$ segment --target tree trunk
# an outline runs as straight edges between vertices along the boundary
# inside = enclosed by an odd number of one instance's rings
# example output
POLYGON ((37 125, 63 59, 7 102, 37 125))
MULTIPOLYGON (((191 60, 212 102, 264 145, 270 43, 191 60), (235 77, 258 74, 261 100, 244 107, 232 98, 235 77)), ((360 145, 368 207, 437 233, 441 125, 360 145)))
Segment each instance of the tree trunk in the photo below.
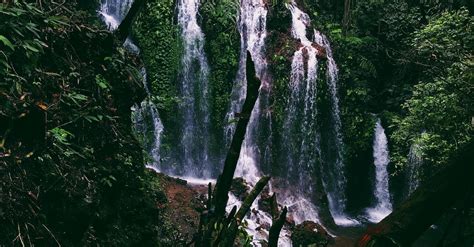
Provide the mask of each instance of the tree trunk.
POLYGON ((286 221, 287 209, 287 207, 284 207, 279 217, 273 219, 272 225, 269 231, 268 246, 269 247, 277 247, 278 243, 279 235, 283 226, 286 221))
POLYGON ((115 33, 118 39, 123 43, 126 39, 130 33, 131 27, 133 23, 134 20, 138 14, 140 10, 146 2, 146 0, 135 0, 130 8, 130 9, 127 14, 123 21, 121 22, 115 33))
POLYGON ((226 157, 223 171, 218 180, 215 188, 214 201, 214 207, 215 205, 214 213, 216 218, 222 217, 224 214, 228 199, 228 193, 230 189, 235 171, 238 161, 242 144, 245 137, 247 126, 253 109, 257 99, 260 86, 260 81, 256 76, 254 64, 252 61, 250 53, 247 51, 246 69, 247 67, 247 92, 246 99, 244 103, 230 147, 226 157))
POLYGON ((343 34, 346 35, 350 25, 351 17, 351 9, 352 1, 350 0, 345 0, 344 3, 344 13, 342 27, 343 25, 343 34))
POLYGON ((238 231, 238 227, 241 223, 243 219, 249 211, 251 206, 257 197, 268 183, 271 178, 268 176, 263 176, 257 183, 249 194, 245 199, 242 204, 240 208, 235 215, 226 231, 222 244, 218 244, 223 247, 230 246, 234 246, 234 242, 238 231))
POLYGON ((369 227, 365 234, 360 238, 356 246, 361 247, 371 246, 375 247, 380 246, 386 247, 393 246, 409 246, 441 216, 457 200, 465 197, 469 189, 474 187, 474 182, 473 178, 474 170, 473 164, 474 158, 474 146, 472 142, 464 151, 459 152, 460 156, 444 169, 439 172, 428 181, 417 189, 410 197, 388 216, 379 223, 372 227, 369 227))
MULTIPOLYGON (((246 63, 247 69, 247 94, 236 128, 229 150, 226 157, 223 171, 217 180, 214 190, 209 185, 209 197, 206 211, 201 217, 202 225, 196 235, 195 246, 221 246, 220 241, 227 241, 229 233, 228 225, 235 221, 236 215, 230 221, 230 218, 225 219, 225 211, 228 200, 228 194, 230 190, 239 157, 242 144, 245 137, 246 131, 250 116, 256 102, 259 92, 260 82, 255 75, 255 68, 250 54, 248 51, 246 63), (221 226, 223 229, 215 229, 215 226, 221 226), (216 233, 218 234, 215 241, 212 240, 216 233)), ((241 215, 243 208, 235 213, 241 215)))

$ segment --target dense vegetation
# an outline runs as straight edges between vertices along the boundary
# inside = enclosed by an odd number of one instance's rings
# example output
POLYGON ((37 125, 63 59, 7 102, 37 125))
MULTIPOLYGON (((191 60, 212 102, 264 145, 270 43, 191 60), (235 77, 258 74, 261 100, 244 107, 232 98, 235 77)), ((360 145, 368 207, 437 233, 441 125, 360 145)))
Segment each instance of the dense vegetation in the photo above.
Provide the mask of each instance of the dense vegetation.
POLYGON ((225 116, 229 108, 230 100, 230 94, 236 75, 239 64, 240 44, 240 34, 238 33, 237 26, 239 6, 237 2, 232 0, 217 1, 203 1, 200 10, 202 17, 202 26, 203 30, 206 35, 206 40, 210 40, 205 45, 206 54, 210 62, 211 70, 210 78, 211 102, 212 109, 211 113, 213 125, 213 132, 216 133, 214 137, 214 147, 217 152, 222 152, 222 146, 225 140, 222 129, 229 123, 225 123, 225 116))
MULTIPOLYGON (((345 135, 348 146, 347 155, 348 159, 357 159, 371 139, 370 113, 377 113, 389 127, 392 172, 400 178, 406 175, 407 159, 411 145, 419 145, 417 156, 422 160, 423 166, 419 174, 421 180, 426 179, 444 165, 451 156, 471 139, 473 128, 471 121, 473 114, 472 90, 473 76, 472 52, 474 47, 472 31, 474 20, 468 9, 458 2, 446 5, 439 3, 415 3, 408 1, 384 1, 386 2, 358 3, 354 4, 349 25, 345 31, 342 25, 328 24, 320 28, 327 30, 334 42, 341 72, 341 91, 345 135)), ((399 191, 398 197, 406 196, 406 191, 399 191)), ((347 163, 353 166, 361 163, 356 161, 347 163)))
MULTIPOLYGON (((163 158, 177 144, 175 126, 179 120, 175 113, 177 106, 177 83, 181 62, 182 42, 177 24, 175 0, 148 0, 133 26, 132 37, 141 50, 140 57, 126 51, 100 21, 96 13, 98 1, 67 1, 61 4, 47 0, 43 1, 1 1, 0 9, 0 245, 64 245, 131 246, 174 245, 172 228, 158 204, 166 201, 158 178, 144 168, 143 149, 132 132, 131 107, 146 98, 139 67, 146 67, 153 102, 157 105, 167 132, 162 139, 163 158)), ((381 118, 389 138, 391 185, 395 202, 399 203, 407 197, 406 180, 409 172, 410 156, 416 157, 422 165, 414 173, 418 180, 427 181, 472 140, 474 132, 474 6, 472 1, 350 0, 297 0, 298 5, 312 17, 311 25, 329 36, 340 72, 339 91, 345 148, 344 154, 348 177, 348 210, 355 215, 373 200, 371 192, 373 181, 367 179, 373 172, 372 142, 374 125, 377 118, 381 118)), ((199 21, 206 36, 205 50, 210 64, 209 80, 211 100, 212 148, 219 156, 223 155, 225 116, 238 67, 240 52, 240 36, 237 26, 238 0, 202 0, 199 21)), ((268 1, 268 34, 266 51, 273 84, 270 102, 274 132, 281 133, 289 80, 292 55, 298 44, 290 36, 291 15, 285 6, 287 0, 268 1)), ((329 97, 325 78, 320 77, 318 82, 319 128, 324 130, 329 123, 329 97)), ((277 171, 279 154, 275 153, 272 170, 277 171)), ((272 137, 277 144, 281 136, 277 135, 272 137)), ((321 75, 326 69, 323 64, 319 69, 321 75)))
MULTIPOLYGON (((416 155, 423 160, 423 171, 418 171, 421 180, 429 177, 428 170, 434 171, 445 164, 449 157, 471 139, 473 127, 471 123, 472 111, 472 64, 473 30, 472 4, 460 1, 448 2, 400 1, 304 1, 298 2, 313 19, 313 27, 327 34, 331 40, 340 71, 339 94, 341 98, 344 139, 346 144, 345 156, 349 177, 349 193, 361 205, 366 205, 370 200, 371 181, 364 179, 371 173, 373 128, 376 117, 382 118, 384 125, 388 127, 391 153, 391 170, 397 181, 404 180, 410 147, 415 144, 419 147, 416 155)), ((211 69, 212 120, 217 148, 222 140, 221 131, 228 106, 232 83, 237 73, 239 40, 236 17, 237 9, 236 1, 203 1, 200 8, 201 24, 206 35, 206 51, 211 69)), ((280 128, 288 90, 290 59, 297 43, 289 37, 291 18, 284 1, 271 1, 269 5, 267 52, 271 67, 273 83, 272 109, 275 132, 280 128)), ((148 14, 138 23, 145 23, 166 13, 168 25, 161 25, 157 22, 150 28, 144 28, 144 24, 138 25, 136 36, 142 37, 151 30, 166 30, 153 35, 163 34, 176 29, 170 28, 172 9, 160 2, 161 10, 155 7, 156 14, 148 14)), ((323 94, 318 97, 318 103, 323 109, 319 118, 327 120, 328 95, 323 94)), ((166 47, 162 56, 173 56, 165 61, 167 65, 176 64, 176 53, 168 52, 166 47)), ((160 45, 172 44, 180 46, 175 34, 168 36, 160 45)), ((171 87, 166 86, 169 80, 151 80, 157 85, 169 91, 171 87)), ((406 196, 406 191, 395 184, 396 197, 400 199, 406 196)), ((157 76, 167 70, 157 70, 153 68, 154 61, 148 65, 157 76)), ((160 53, 161 48, 148 51, 145 46, 144 54, 160 53)), ((173 97, 173 93, 159 93, 157 97, 173 97)), ((324 83, 318 83, 318 91, 326 92, 324 83)), ((160 111, 171 112, 169 106, 161 105, 160 111)), ((170 115, 165 113, 161 116, 167 121, 170 115)), ((356 211, 360 205, 354 205, 356 211)), ((151 35, 147 40, 154 40, 151 35)))
MULTIPOLYGON (((409 194, 406 185, 410 172, 409 155, 414 156, 423 164, 413 175, 423 182, 447 164, 448 160, 472 138, 473 131, 472 70, 473 30, 472 4, 468 1, 404 1, 400 0, 378 1, 321 1, 296 1, 313 20, 312 26, 326 34, 331 41, 340 72, 339 87, 345 148, 344 154, 348 177, 348 209, 355 214, 371 203, 373 183, 369 178, 373 172, 372 143, 376 118, 380 118, 387 130, 391 154, 390 171, 392 175, 391 186, 395 202, 401 202, 409 194)), ((235 79, 237 70, 239 39, 236 16, 236 1, 203 1, 200 8, 200 23, 206 36, 206 52, 211 69, 210 83, 215 144, 219 147, 227 107, 232 83, 235 79)), ((268 169, 279 175, 279 151, 285 107, 289 93, 288 81, 292 55, 298 43, 290 37, 291 15, 285 5, 289 1, 268 1, 269 13, 267 22, 268 34, 266 51, 272 78, 271 108, 274 134, 272 167, 268 169)), ((318 113, 319 129, 327 129, 330 124, 329 96, 324 76, 320 76, 318 84, 318 104, 321 109, 318 113)), ((325 66, 321 63, 320 74, 325 74, 325 66)), ((168 108, 164 107, 160 111, 166 112, 168 108)), ((167 30, 167 25, 158 27, 167 30)), ((157 83, 165 85, 166 81, 157 83)))
MULTIPOLYGON (((155 99, 160 111, 160 116, 167 130, 163 138, 164 148, 162 148, 163 153, 179 144, 174 136, 178 135, 174 127, 180 119, 175 113, 176 105, 181 100, 178 96, 178 72, 181 66, 181 57, 182 43, 175 15, 175 1, 148 1, 144 9, 140 14, 134 26, 133 35, 142 51, 149 77, 148 82, 151 86, 155 99)), ((208 1, 203 1, 200 7, 200 17, 202 28, 206 34, 205 50, 210 62, 211 70, 209 78, 212 131, 212 147, 215 152, 222 152, 223 138, 222 128, 226 125, 224 119, 228 109, 230 94, 235 77, 239 61, 240 47, 240 36, 237 29, 237 23, 238 5, 235 1, 227 0, 222 2, 208 1)))
MULTIPOLYGON (((153 94, 153 100, 160 110, 160 116, 165 127, 174 126, 179 119, 173 118, 172 113, 178 109, 176 105, 179 99, 177 99, 177 77, 180 65, 180 61, 181 47, 178 28, 175 22, 174 11, 174 1, 167 0, 165 1, 148 1, 143 9, 139 14, 132 31, 134 39, 142 51, 141 55, 147 71, 147 82, 153 94)), ((178 145, 173 138, 166 135, 162 137, 166 145, 178 145)), ((161 149, 164 151, 169 150, 168 146, 161 149)), ((170 135, 176 135, 171 130, 170 135)))
POLYGON ((164 200, 158 181, 144 169, 142 151, 131 131, 130 107, 145 98, 140 75, 136 68, 137 60, 115 43, 115 39, 99 21, 94 10, 98 6, 84 6, 72 1, 62 4, 42 0, 42 5, 30 3, 0 4, 0 61, 1 93, 0 126, 1 132, 0 159, 0 245, 5 246, 103 245, 108 246, 152 245, 166 241, 162 217, 156 203, 164 200))

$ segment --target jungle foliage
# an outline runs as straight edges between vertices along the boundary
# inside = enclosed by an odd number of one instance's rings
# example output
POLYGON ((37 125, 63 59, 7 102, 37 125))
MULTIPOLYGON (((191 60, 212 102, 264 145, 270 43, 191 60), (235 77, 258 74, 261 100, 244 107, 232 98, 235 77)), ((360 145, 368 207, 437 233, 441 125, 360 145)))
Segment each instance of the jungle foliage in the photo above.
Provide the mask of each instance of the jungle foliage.
MULTIPOLYGON (((330 38, 340 72, 339 87, 344 137, 346 145, 345 158, 350 177, 348 187, 358 189, 349 193, 355 198, 368 197, 372 182, 359 177, 367 177, 371 173, 373 129, 376 117, 381 118, 389 136, 392 162, 389 169, 397 177, 392 181, 402 180, 407 166, 407 157, 411 143, 426 143, 426 151, 423 156, 426 161, 426 169, 444 164, 448 157, 469 140, 472 133, 472 102, 466 99, 472 98, 472 71, 473 29, 472 4, 468 1, 410 1, 398 0, 330 1, 326 0, 312 1, 296 1, 311 17, 313 27, 320 30, 330 38), (441 105, 445 106, 431 110, 429 106, 441 105)), ((223 139, 220 135, 229 101, 229 97, 237 69, 239 57, 239 37, 237 25, 238 2, 231 0, 217 2, 208 0, 201 3, 200 10, 200 23, 206 36, 206 52, 211 68, 210 77, 213 124, 216 146, 223 139)), ((273 84, 271 110, 276 134, 283 117, 288 90, 289 72, 292 54, 297 44, 290 36, 291 20, 289 11, 285 7, 286 1, 269 1, 268 34, 266 51, 270 65, 273 84)), ((323 80, 320 75, 318 103, 322 108, 318 117, 324 122, 328 98, 323 80)), ((157 16, 167 13, 167 23, 173 23, 169 7, 162 7, 157 16)), ((175 37, 169 36, 163 44, 176 41, 175 37)), ((164 80, 157 83, 170 90, 166 85, 170 80, 164 80)), ((166 64, 175 64, 177 56, 173 56, 166 64)), ((362 206, 371 199, 360 199, 362 206)), ((168 73, 172 70, 161 70, 156 73, 168 73)), ((323 75, 325 69, 323 64, 319 72, 323 75)), ((157 25, 162 29, 168 30, 166 25, 157 25)), ((163 93, 157 97, 165 97, 171 93, 163 93)))
MULTIPOLYGON (((468 9, 473 7, 461 1, 454 1, 449 4, 442 2, 382 1, 359 1, 354 4, 351 23, 348 31, 344 35, 343 27, 337 24, 327 24, 321 28, 326 29, 333 40, 341 71, 340 93, 342 100, 344 127, 349 159, 358 153, 363 153, 363 143, 370 144, 372 125, 368 124, 369 114, 374 113, 381 117, 388 131, 390 141, 392 173, 401 180, 409 164, 407 159, 411 144, 419 145, 423 167, 419 174, 421 181, 428 178, 447 163, 448 159, 472 139, 473 129, 471 121, 473 115, 473 81, 472 54, 474 46, 472 33, 474 19, 468 9)), ((358 162, 351 165, 360 166, 358 162)))
POLYGON ((240 35, 237 28, 238 20, 239 3, 235 0, 214 1, 208 0, 201 3, 200 12, 202 19, 202 25, 203 31, 206 35, 205 51, 208 58, 211 69, 209 79, 211 94, 211 121, 213 124, 212 129, 215 134, 213 142, 216 152, 221 151, 225 140, 222 129, 229 123, 225 123, 225 116, 229 108, 231 91, 235 80, 239 64, 240 46, 240 35))
POLYGON ((104 28, 91 5, 84 6, 72 0, 61 4, 44 0, 39 3, 18 2, 0 5, 0 145, 0 246, 107 245, 112 246, 153 245, 168 240, 167 230, 155 202, 166 200, 155 177, 144 169, 141 147, 131 133, 130 107, 144 98, 143 86, 137 69, 138 61, 117 44, 113 35, 104 28))
MULTIPOLYGON (((178 89, 178 72, 181 65, 181 47, 182 47, 179 30, 175 17, 175 1, 171 0, 163 1, 147 1, 144 8, 139 14, 132 28, 132 36, 141 50, 140 55, 144 62, 145 68, 147 72, 147 82, 152 93, 152 100, 158 108, 161 119, 166 129, 172 130, 176 124, 179 119, 173 116, 176 111, 179 100, 177 96, 178 89)), ((179 145, 173 142, 172 138, 165 135, 163 139, 164 146, 161 151, 167 151, 171 145, 179 145)), ((169 135, 177 135, 171 131, 169 135)))
MULTIPOLYGON (((38 1, 2 1, 0 7, 0 175, 0 245, 99 245, 117 246, 171 244, 170 230, 155 204, 166 200, 156 178, 144 169, 142 149, 131 132, 130 107, 145 98, 142 78, 139 72, 140 59, 124 49, 100 22, 95 11, 98 1, 66 1, 61 4, 48 0, 38 1)), ((423 181, 447 164, 451 157, 471 141, 474 133, 474 80, 473 65, 474 31, 473 2, 466 0, 433 1, 387 0, 297 0, 298 4, 312 17, 312 26, 329 36, 340 72, 338 93, 340 97, 349 192, 350 211, 355 212, 370 201, 371 181, 365 178, 371 175, 373 129, 376 117, 381 118, 389 138, 391 157, 390 169, 396 202, 404 198, 405 192, 398 182, 403 180, 409 163, 407 158, 411 145, 417 145, 417 155, 424 162, 417 175, 423 181)), ((177 103, 177 77, 180 65, 182 43, 177 25, 174 0, 149 0, 137 19, 131 35, 141 49, 140 56, 148 73, 148 82, 165 127, 171 129, 178 120, 174 114, 177 103)), ((221 135, 232 87, 239 64, 240 36, 237 27, 238 0, 206 1, 201 2, 199 22, 206 36, 205 48, 211 69, 210 74, 212 121, 215 147, 219 149, 224 139, 221 135)), ((289 0, 267 1, 269 7, 267 51, 273 81, 271 111, 277 133, 284 114, 292 55, 297 44, 289 35, 291 20, 285 5, 289 0)), ((328 95, 323 93, 318 96, 318 104, 323 108, 318 115, 324 122, 328 95)), ((326 92, 324 79, 321 75, 317 91, 326 92)), ((171 137, 164 136, 163 144, 172 145, 171 137)), ((322 64, 320 74, 326 71, 322 64)))

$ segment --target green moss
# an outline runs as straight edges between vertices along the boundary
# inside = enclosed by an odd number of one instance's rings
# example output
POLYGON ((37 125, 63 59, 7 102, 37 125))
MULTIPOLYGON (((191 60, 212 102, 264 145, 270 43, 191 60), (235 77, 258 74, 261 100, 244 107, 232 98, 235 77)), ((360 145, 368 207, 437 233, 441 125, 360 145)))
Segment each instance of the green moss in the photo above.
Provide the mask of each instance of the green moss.
POLYGON ((141 56, 144 61, 147 72, 147 81, 151 88, 154 100, 160 111, 162 120, 167 127, 172 126, 173 119, 172 116, 176 108, 176 104, 177 86, 176 82, 180 64, 181 48, 181 44, 178 27, 174 20, 174 0, 157 0, 155 1, 147 1, 145 8, 140 13, 133 27, 133 36, 141 50, 141 56))
MULTIPOLYGON (((164 150, 173 145, 177 145, 171 136, 178 120, 175 115, 177 103, 177 80, 182 52, 182 43, 179 32, 179 28, 175 22, 174 1, 169 0, 163 1, 148 1, 145 8, 139 16, 135 25, 133 33, 141 50, 148 76, 148 81, 152 88, 155 101, 160 111, 160 115, 169 136, 164 136, 163 142, 164 150)), ((223 139, 222 130, 226 113, 228 109, 230 94, 238 66, 240 46, 240 38, 235 21, 237 16, 238 8, 236 1, 224 1, 217 4, 207 1, 202 4, 199 15, 203 17, 200 24, 206 37, 205 49, 210 67, 209 82, 211 101, 211 119, 213 138, 212 142, 215 149, 221 151, 221 146, 223 139)))
POLYGON ((230 95, 237 72, 239 64, 240 46, 240 36, 237 28, 238 2, 234 0, 225 0, 214 3, 211 1, 205 1, 200 8, 200 14, 203 16, 201 25, 206 37, 205 50, 209 62, 210 68, 209 82, 211 94, 211 116, 212 128, 214 135, 213 145, 216 152, 221 152, 224 139, 223 132, 223 127, 227 124, 225 121, 225 116, 229 108, 230 101, 230 95))
POLYGON ((268 16, 268 36, 266 42, 267 45, 266 50, 272 84, 272 91, 270 101, 270 105, 272 113, 272 163, 271 171, 276 175, 283 174, 285 171, 277 164, 281 164, 280 160, 283 154, 281 144, 283 144, 284 137, 281 133, 286 133, 284 125, 289 99, 291 95, 291 89, 289 85, 291 73, 291 64, 293 56, 299 45, 298 41, 292 38, 290 33, 291 19, 290 11, 285 6, 283 2, 277 2, 270 10, 268 16))

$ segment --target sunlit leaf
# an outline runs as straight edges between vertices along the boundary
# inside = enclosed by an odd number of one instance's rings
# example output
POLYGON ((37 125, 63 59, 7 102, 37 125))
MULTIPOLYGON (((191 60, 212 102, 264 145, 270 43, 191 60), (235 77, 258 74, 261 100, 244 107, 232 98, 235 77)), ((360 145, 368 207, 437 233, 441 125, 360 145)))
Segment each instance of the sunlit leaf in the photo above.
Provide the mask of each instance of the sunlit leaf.
POLYGON ((8 47, 13 51, 15 50, 14 46, 5 36, 1 35, 0 36, 0 42, 1 40, 3 44, 8 47))

